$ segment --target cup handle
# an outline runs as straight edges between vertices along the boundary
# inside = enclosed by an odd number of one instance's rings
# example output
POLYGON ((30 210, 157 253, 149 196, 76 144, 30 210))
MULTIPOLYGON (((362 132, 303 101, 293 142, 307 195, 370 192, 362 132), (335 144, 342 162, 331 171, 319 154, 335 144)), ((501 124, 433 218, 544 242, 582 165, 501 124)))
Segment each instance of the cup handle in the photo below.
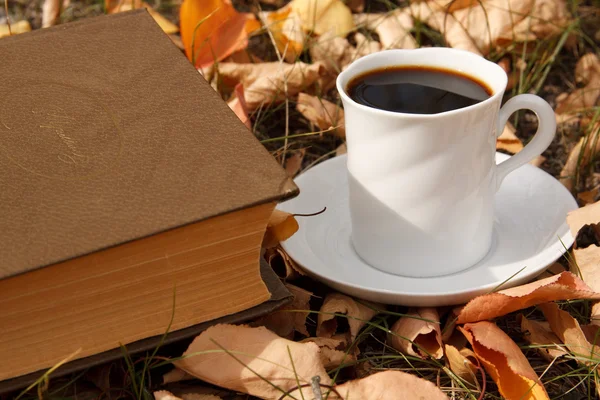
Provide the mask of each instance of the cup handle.
POLYGON ((500 136, 510 116, 516 111, 520 109, 528 109, 534 112, 538 119, 538 128, 533 138, 523 149, 513 156, 497 165, 496 176, 496 191, 500 188, 501 183, 508 174, 519 167, 527 163, 542 153, 551 143, 555 135, 556 127, 556 120, 554 111, 546 101, 536 95, 528 94, 522 94, 514 97, 507 101, 500 110, 498 118, 498 127, 497 136, 500 136))

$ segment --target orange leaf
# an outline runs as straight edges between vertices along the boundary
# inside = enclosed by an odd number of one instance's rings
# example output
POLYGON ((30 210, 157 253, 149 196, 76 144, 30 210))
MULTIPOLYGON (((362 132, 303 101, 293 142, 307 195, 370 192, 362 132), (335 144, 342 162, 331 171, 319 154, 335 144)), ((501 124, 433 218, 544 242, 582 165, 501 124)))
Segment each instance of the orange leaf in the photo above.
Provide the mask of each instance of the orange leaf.
POLYGON ((580 279, 570 272, 564 272, 560 274, 520 286, 476 297, 467 303, 459 312, 457 323, 461 324, 492 319, 515 311, 546 302, 571 299, 600 299, 600 293, 596 293, 580 279))
POLYGON ((237 12, 233 6, 230 0, 184 0, 180 10, 180 25, 181 37, 188 59, 198 68, 208 67, 216 61, 220 61, 233 53, 246 47, 248 43, 247 23, 251 23, 255 19, 253 15, 237 12))
POLYGON ((423 358, 432 357, 439 360, 443 355, 441 332, 439 320, 439 315, 436 308, 421 308, 408 310, 407 316, 401 317, 391 328, 392 333, 387 334, 392 347, 406 354, 423 358))
POLYGON ((564 355, 568 353, 564 347, 563 347, 559 338, 550 328, 547 323, 533 320, 528 320, 523 314, 519 315, 522 334, 525 340, 534 347, 538 354, 551 363, 556 358, 564 355))
POLYGON ((493 323, 486 321, 468 324, 458 328, 472 345, 474 353, 496 383, 502 396, 508 400, 537 400, 548 399, 548 396, 541 382, 517 344, 505 333, 493 323))
POLYGON ((475 354, 469 349, 464 347, 460 350, 451 345, 445 345, 445 353, 449 366, 453 373, 465 381, 475 386, 477 368, 469 358, 471 357, 475 358, 475 354))
POLYGON ((355 339, 361 328, 378 313, 377 309, 383 306, 365 301, 358 302, 351 297, 338 293, 331 293, 326 297, 318 315, 317 328, 317 336, 322 337, 331 337, 336 333, 338 326, 336 314, 344 314, 348 316, 347 321, 349 328, 349 334, 351 343, 355 339))
POLYGON ((287 239, 293 235, 299 228, 299 226, 293 215, 276 209, 275 208, 268 223, 262 245, 263 247, 268 248, 275 247, 278 243, 287 239))
POLYGON ((229 106, 243 123, 245 124, 248 129, 251 129, 251 122, 248 114, 248 110, 247 105, 245 100, 244 89, 243 85, 240 83, 235 86, 234 91, 234 95, 227 103, 229 106))

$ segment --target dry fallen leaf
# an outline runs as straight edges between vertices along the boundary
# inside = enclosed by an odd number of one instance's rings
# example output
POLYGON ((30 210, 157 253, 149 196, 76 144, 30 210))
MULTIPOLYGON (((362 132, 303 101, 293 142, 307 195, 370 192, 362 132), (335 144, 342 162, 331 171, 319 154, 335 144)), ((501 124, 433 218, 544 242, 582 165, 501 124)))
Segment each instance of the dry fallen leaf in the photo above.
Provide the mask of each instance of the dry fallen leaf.
MULTIPOLYGON (((584 226, 588 224, 593 224, 600 223, 600 201, 594 203, 577 209, 569 212, 566 219, 567 223, 569 226, 572 236, 576 238, 580 229, 584 226)), ((577 248, 577 243, 575 245, 577 248)))
POLYGON ((165 390, 157 391, 153 393, 155 400, 222 400, 222 398, 218 396, 210 394, 193 394, 183 395, 180 397, 174 395, 170 392, 165 390))
POLYGON ((397 320, 391 328, 392 333, 388 333, 388 339, 392 347, 405 354, 423 358, 432 357, 436 359, 442 358, 443 354, 441 332, 438 312, 436 308, 418 308, 409 310, 406 315, 397 320))
POLYGON ((299 15, 292 9, 291 4, 288 5, 278 10, 269 12, 259 12, 259 18, 265 27, 270 31, 279 52, 287 62, 294 62, 303 51, 305 42, 305 34, 302 28, 303 22, 299 15))
POLYGON ((384 400, 413 399, 442 400, 448 400, 448 397, 437 387, 433 383, 411 374, 398 371, 382 371, 361 379, 353 380, 337 386, 336 389, 344 399, 349 400, 355 399, 366 400, 384 400))
POLYGON ((476 356, 496 383, 501 395, 508 400, 536 400, 549 399, 545 389, 535 372, 518 346, 509 336, 493 323, 486 321, 470 323, 458 328, 465 336, 470 343, 476 356))
POLYGON ((325 130, 335 128, 333 131, 338 137, 345 138, 344 112, 342 108, 335 104, 325 99, 303 93, 299 93, 298 96, 296 109, 307 119, 321 130, 325 130))
POLYGON ((511 123, 507 123, 504 128, 502 134, 497 138, 496 145, 496 149, 508 151, 509 152, 515 154, 523 149, 523 144, 519 138, 515 134, 516 130, 511 123))
POLYGON ((408 8, 400 8, 388 13, 378 14, 355 14, 354 17, 355 24, 358 26, 363 26, 370 30, 374 31, 378 34, 380 42, 384 49, 416 49, 418 45, 415 39, 410 32, 414 25, 413 19, 408 8))
POLYGON ((294 335, 294 330, 306 336, 310 336, 306 328, 306 319, 310 311, 310 307, 309 303, 313 293, 296 286, 286 283, 285 286, 291 292, 294 297, 291 303, 285 305, 267 315, 263 316, 252 323, 252 326, 264 326, 268 329, 274 332, 280 336, 288 339, 292 339, 294 335), (307 310, 307 312, 299 312, 299 310, 307 310))
POLYGON ((317 336, 322 337, 332 337, 336 332, 338 327, 337 316, 332 314, 342 314, 347 316, 347 321, 349 328, 349 341, 353 342, 362 327, 376 315, 382 306, 380 305, 364 301, 360 303, 348 296, 335 292, 327 295, 318 315, 317 328, 317 336))
POLYGON ((293 215, 276 209, 275 208, 267 225, 267 227, 264 238, 263 237, 262 247, 267 248, 275 247, 276 245, 292 236, 297 231, 299 227, 298 223, 293 215))
POLYGON ((289 5, 294 12, 301 19, 303 29, 307 32, 312 32, 318 35, 321 35, 327 32, 331 32, 337 36, 344 36, 349 32, 354 29, 354 24, 351 11, 341 0, 292 0, 289 5))
POLYGON ((251 129, 251 122, 249 117, 248 108, 245 99, 244 89, 243 85, 240 83, 235 86, 234 91, 234 95, 227 103, 229 106, 243 123, 245 124, 248 129, 251 129))
POLYGON ((493 293, 478 296, 467 303, 459 312, 457 323, 461 324, 492 319, 515 311, 546 302, 571 299, 600 299, 600 293, 596 293, 580 279, 570 272, 563 272, 561 274, 512 288, 493 293))
POLYGON ((141 0, 105 0, 105 7, 108 14, 110 14, 132 10, 133 9, 146 8, 152 17, 165 33, 169 34, 173 34, 179 31, 178 27, 152 8, 149 4, 141 0))
POLYGON ((52 26, 56 24, 60 15, 62 6, 62 0, 45 0, 42 6, 42 27, 44 28, 52 26))
POLYGON ((477 367, 469 358, 476 359, 475 354, 470 349, 462 347, 460 350, 453 346, 446 344, 445 347, 445 355, 452 372, 459 377, 472 385, 476 385, 476 377, 477 367))
POLYGON ((549 362, 553 362, 555 358, 560 357, 568 353, 562 344, 560 338, 554 334, 547 323, 534 320, 528 320, 523 314, 519 315, 521 330, 524 339, 545 359, 549 362))
POLYGON ((347 147, 345 143, 342 143, 336 150, 336 156, 342 155, 347 153, 347 147))
POLYGON ((312 342, 318 345, 321 350, 320 354, 322 363, 325 369, 335 368, 343 364, 350 364, 356 362, 356 354, 352 351, 345 351, 345 341, 333 338, 312 337, 301 340, 301 343, 312 342))
POLYGON ((287 158, 285 162, 285 170, 288 176, 293 178, 300 171, 306 150, 307 149, 301 149, 293 153, 293 155, 287 158))
POLYGON ((170 371, 164 374, 162 378, 163 378, 163 382, 162 383, 164 384, 186 380, 195 379, 193 376, 182 370, 178 368, 175 368, 170 371))
POLYGON ((365 0, 345 0, 345 4, 349 7, 352 12, 359 13, 363 11, 364 9, 365 4, 365 0))
POLYGON ((296 263, 281 247, 279 244, 275 247, 265 249, 265 259, 279 277, 286 281, 290 281, 296 278, 300 275, 304 275, 304 273, 296 263))
MULTIPOLYGON (((27 20, 23 20, 10 24, 10 34, 13 35, 19 34, 31 31, 31 26, 27 20)), ((8 24, 0 24, 0 38, 7 36, 9 36, 9 31, 8 24)))
POLYGON ((259 106, 285 101, 286 95, 290 97, 306 90, 322 78, 325 71, 323 64, 319 63, 308 64, 300 62, 291 64, 276 62, 268 62, 266 63, 253 64, 219 63, 218 68, 219 79, 226 85, 233 87, 239 83, 243 84, 246 104, 249 112, 256 110, 259 106))
MULTIPOLYGON (((312 377, 320 376, 322 384, 328 385, 331 381, 321 363, 319 346, 314 343, 299 343, 284 339, 263 327, 252 328, 247 326, 239 326, 219 324, 211 327, 194 339, 183 356, 192 355, 173 362, 175 366, 202 380, 228 389, 245 393, 262 398, 278 398, 283 393, 272 385, 286 391, 297 387, 298 381, 302 384, 310 383, 312 377), (271 384, 264 381, 257 374, 269 381, 271 384)), ((311 396, 310 388, 303 389, 304 396, 311 396)), ((296 398, 300 398, 298 389, 290 393, 296 398)))
POLYGON ((248 43, 248 32, 258 27, 258 23, 253 15, 237 12, 229 0, 184 0, 180 8, 180 22, 181 38, 185 48, 186 57, 198 68, 204 68, 210 66, 216 61, 220 61, 236 51, 246 48, 248 43))
POLYGON ((343 70, 345 66, 349 65, 353 60, 352 56, 354 48, 346 38, 340 37, 328 32, 318 37, 314 43, 310 47, 310 53, 312 61, 322 63, 327 70, 336 74, 343 70))
POLYGON ((599 356, 600 358, 600 347, 591 345, 588 341, 585 335, 576 319, 572 317, 569 313, 560 309, 557 304, 551 302, 538 305, 548 322, 551 329, 560 339, 579 363, 584 364, 596 364, 599 356))
POLYGON ((580 139, 578 143, 574 146, 570 152, 566 162, 561 171, 559 179, 564 186, 571 191, 573 190, 576 180, 577 171, 584 169, 588 164, 600 150, 600 122, 596 122, 592 127, 588 127, 589 133, 580 139))
POLYGON ((557 97, 557 104, 555 110, 557 122, 564 122, 572 119, 575 114, 595 105, 600 97, 600 61, 598 57, 595 53, 587 53, 578 62, 575 69, 575 78, 577 82, 581 83, 586 86, 575 90, 569 94, 563 93, 557 97))
POLYGON ((588 205, 593 203, 597 201, 600 194, 600 185, 598 185, 587 191, 577 193, 577 199, 582 203, 585 205, 588 205))

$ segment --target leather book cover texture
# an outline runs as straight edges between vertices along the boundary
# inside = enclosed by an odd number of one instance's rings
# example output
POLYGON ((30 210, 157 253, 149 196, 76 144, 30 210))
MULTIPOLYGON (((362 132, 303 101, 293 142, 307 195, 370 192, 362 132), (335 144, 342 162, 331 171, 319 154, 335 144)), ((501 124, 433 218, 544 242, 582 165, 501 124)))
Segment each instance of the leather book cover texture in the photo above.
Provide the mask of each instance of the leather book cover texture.
POLYGON ((164 33, 145 9, 97 17, 0 39, 2 85, 0 89, 0 242, 0 279, 63 261, 236 210, 295 196, 298 190, 286 173, 164 33))

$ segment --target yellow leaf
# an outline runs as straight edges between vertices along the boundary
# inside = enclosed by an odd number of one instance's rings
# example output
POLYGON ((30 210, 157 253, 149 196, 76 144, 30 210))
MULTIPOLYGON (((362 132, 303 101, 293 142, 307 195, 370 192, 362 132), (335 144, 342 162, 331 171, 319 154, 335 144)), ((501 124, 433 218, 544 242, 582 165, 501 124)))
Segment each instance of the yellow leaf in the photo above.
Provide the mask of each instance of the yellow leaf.
MULTIPOLYGON (((19 34, 31 31, 31 27, 28 21, 22 20, 15 23, 10 23, 10 33, 13 35, 19 34)), ((9 29, 7 24, 0 24, 0 38, 7 36, 9 36, 9 29)))
POLYGON ((344 36, 355 28, 351 11, 341 0, 292 0, 290 4, 291 9, 297 14, 302 22, 302 25, 305 31, 314 33, 320 35, 330 31, 339 36, 344 36))
POLYGON ((292 9, 289 5, 278 10, 270 12, 260 12, 259 17, 270 32, 280 53, 287 62, 294 62, 303 51, 305 39, 305 35, 302 29, 302 22, 300 18, 292 9))
POLYGON ((475 386, 477 368, 469 358, 470 357, 475 358, 475 354, 470 349, 466 348, 458 349, 454 346, 446 344, 445 347, 445 355, 452 372, 465 381, 475 386))
POLYGON ((265 248, 275 247, 280 242, 285 240, 292 236, 298 229, 299 227, 297 222, 293 215, 279 210, 275 209, 272 214, 267 226, 262 245, 265 248))

